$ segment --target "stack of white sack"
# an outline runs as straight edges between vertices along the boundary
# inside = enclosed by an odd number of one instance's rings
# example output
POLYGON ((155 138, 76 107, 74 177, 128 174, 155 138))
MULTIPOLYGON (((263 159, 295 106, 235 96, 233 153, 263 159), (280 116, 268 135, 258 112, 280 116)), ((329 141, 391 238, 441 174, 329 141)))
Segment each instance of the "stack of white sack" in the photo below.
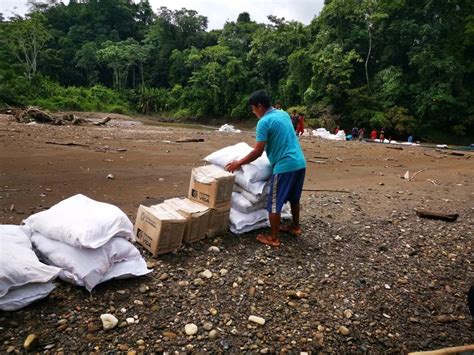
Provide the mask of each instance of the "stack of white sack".
MULTIPOLYGON (((236 178, 231 201, 230 220, 230 231, 235 234, 240 234, 269 226, 268 213, 266 210, 269 188, 269 180, 272 174, 272 168, 265 151, 261 157, 249 164, 243 165, 240 170, 235 172, 236 178)), ((230 162, 234 160, 238 160, 244 157, 254 149, 246 143, 242 142, 235 145, 226 147, 215 152, 204 158, 205 161, 223 168, 230 162)), ((282 218, 291 218, 291 214, 287 205, 282 209, 282 218)))
POLYGON ((61 269, 41 263, 32 248, 29 235, 29 230, 25 227, 13 225, 0 225, 0 310, 7 311, 13 311, 24 307, 35 301, 46 297, 55 287, 52 281, 56 278, 61 269))
POLYGON ((89 292, 98 284, 114 278, 125 278, 145 275, 152 271, 147 269, 146 263, 135 246, 130 242, 135 240, 132 223, 124 213, 116 206, 109 204, 95 201, 83 195, 78 194, 60 202, 49 209, 33 215, 24 220, 25 225, 31 229, 32 233, 31 240, 40 257, 45 263, 60 268, 59 278, 75 285, 84 286, 89 292))
POLYGON ((241 130, 239 129, 235 129, 235 127, 233 125, 225 124, 218 129, 219 132, 226 132, 237 133, 241 133, 241 130))
POLYGON ((317 129, 312 131, 312 135, 318 137, 325 139, 343 141, 347 140, 346 139, 346 135, 344 131, 345 130, 339 130, 337 134, 332 134, 324 128, 319 128, 317 129))

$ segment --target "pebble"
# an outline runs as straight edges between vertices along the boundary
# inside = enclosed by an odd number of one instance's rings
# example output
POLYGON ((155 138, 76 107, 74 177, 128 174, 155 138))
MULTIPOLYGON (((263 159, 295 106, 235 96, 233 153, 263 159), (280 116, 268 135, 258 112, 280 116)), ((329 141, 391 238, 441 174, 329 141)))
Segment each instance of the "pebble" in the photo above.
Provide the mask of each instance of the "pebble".
POLYGON ((156 264, 156 262, 152 260, 147 260, 149 261, 146 261, 147 268, 153 268, 156 264))
POLYGON ((228 272, 228 270, 226 269, 222 269, 219 271, 221 276, 225 276, 228 272))
POLYGON ((214 340, 218 338, 219 334, 217 330, 211 330, 208 335, 208 336, 210 340, 214 340))
POLYGON ((343 326, 340 326, 338 330, 339 333, 345 336, 349 335, 350 331, 347 327, 343 326))
POLYGON ((127 309, 126 311, 126 308, 122 308, 120 309, 121 313, 126 313, 127 309))
POLYGON ((191 323, 185 325, 185 333, 188 335, 194 335, 198 332, 198 328, 195 324, 191 323))
POLYGON ((8 353, 10 353, 14 351, 15 349, 15 347, 13 346, 9 346, 6 351, 8 353))
POLYGON ((252 322, 260 325, 264 325, 265 324, 265 320, 264 318, 252 315, 250 315, 248 319, 248 320, 252 322))
POLYGON ((189 282, 187 281, 178 281, 178 285, 184 287, 189 285, 189 282))
POLYGON ((213 327, 213 324, 210 322, 205 322, 203 325, 203 327, 206 331, 210 331, 213 327))
POLYGON ((168 279, 169 277, 170 276, 166 273, 164 273, 160 275, 159 279, 160 281, 164 281, 168 279))
POLYGON ((144 304, 143 301, 139 300, 135 300, 132 302, 136 305, 143 305, 144 304))
POLYGON ((100 317, 103 327, 104 330, 109 330, 115 328, 115 327, 118 323, 118 319, 114 316, 111 314, 102 314, 100 317))
POLYGON ((38 340, 38 336, 35 334, 29 334, 25 340, 23 344, 23 346, 25 350, 29 350, 33 348, 38 340))
POLYGON ((213 246, 209 247, 208 251, 211 252, 219 253, 220 251, 220 249, 216 246, 213 246))
POLYGON ((209 310, 212 316, 213 315, 214 316, 218 314, 218 313, 217 309, 213 308, 212 308, 209 310))
POLYGON ((142 293, 146 293, 148 291, 148 287, 144 286, 140 286, 139 288, 139 292, 142 293))
POLYGON ((114 175, 112 174, 108 174, 107 177, 107 179, 114 179, 114 175))
POLYGON ((346 317, 348 319, 350 319, 352 317, 353 313, 351 310, 347 309, 344 311, 345 318, 346 317))
POLYGON ((135 323, 135 319, 133 317, 130 317, 126 318, 127 325, 128 324, 133 324, 135 323))
POLYGON ((342 241, 342 237, 341 237, 338 235, 334 237, 334 240, 337 241, 342 241))
POLYGON ((454 321, 454 319, 447 315, 441 315, 436 318, 436 319, 437 322, 442 323, 448 323, 454 321))
POLYGON ((137 345, 141 346, 145 345, 145 341, 143 339, 139 339, 136 343, 137 345))
POLYGON ((163 332, 163 336, 169 338, 169 339, 173 339, 177 337, 177 334, 172 332, 163 332))
POLYGON ((203 285, 206 283, 200 278, 198 278, 194 280, 193 283, 193 284, 197 286, 203 285))
POLYGON ((212 278, 212 273, 211 271, 206 269, 207 270, 205 270, 198 275, 200 276, 208 279, 212 278))
POLYGON ((121 351, 128 351, 129 347, 127 344, 119 344, 118 349, 121 351))

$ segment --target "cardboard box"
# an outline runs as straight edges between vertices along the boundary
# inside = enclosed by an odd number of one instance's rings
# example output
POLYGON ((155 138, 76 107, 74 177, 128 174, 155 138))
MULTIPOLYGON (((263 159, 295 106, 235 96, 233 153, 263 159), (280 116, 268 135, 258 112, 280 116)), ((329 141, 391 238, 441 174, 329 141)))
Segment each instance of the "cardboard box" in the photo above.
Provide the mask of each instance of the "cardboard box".
POLYGON ((188 243, 200 240, 205 238, 209 224, 210 210, 208 207, 186 198, 173 198, 164 201, 164 203, 171 207, 181 215, 186 218, 187 222, 183 238, 183 243, 188 243))
POLYGON ((186 218, 175 212, 166 206, 162 206, 158 205, 153 208, 140 205, 137 214, 134 230, 138 242, 155 256, 177 250, 181 246, 187 222, 186 218))
POLYGON ((232 192, 235 179, 234 175, 214 165, 208 165, 192 169, 188 198, 212 208, 230 207, 232 192))
POLYGON ((211 209, 210 216, 209 225, 207 233, 207 236, 210 238, 214 237, 220 234, 224 233, 228 230, 229 226, 230 208, 226 207, 215 209, 211 209))

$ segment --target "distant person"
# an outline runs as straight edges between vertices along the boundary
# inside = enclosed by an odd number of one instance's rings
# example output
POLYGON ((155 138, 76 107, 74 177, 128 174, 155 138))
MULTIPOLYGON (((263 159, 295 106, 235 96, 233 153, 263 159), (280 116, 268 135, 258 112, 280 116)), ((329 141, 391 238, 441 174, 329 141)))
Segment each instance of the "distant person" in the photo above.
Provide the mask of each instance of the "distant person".
POLYGON ((302 232, 299 222, 300 208, 300 202, 306 170, 306 163, 304 155, 298 140, 292 128, 288 115, 285 111, 277 110, 272 107, 270 97, 263 89, 250 94, 249 101, 253 112, 259 119, 256 130, 256 142, 252 151, 240 160, 229 162, 226 166, 226 171, 233 172, 240 169, 242 165, 248 164, 258 158, 265 151, 273 169, 270 184, 269 197, 267 205, 271 230, 271 234, 258 234, 257 241, 275 247, 280 246, 279 231, 289 233, 295 236, 300 236, 302 232), (288 200, 290 203, 293 222, 289 225, 280 225, 282 207, 288 200))
POLYGON ((380 137, 379 135, 380 142, 381 142, 383 143, 385 139, 385 132, 383 128, 380 132, 380 137))
POLYGON ((335 133, 333 134, 337 135, 340 129, 340 127, 338 126, 336 126, 335 131, 335 133))
POLYGON ((304 113, 300 113, 298 119, 298 121, 296 131, 297 136, 302 136, 304 132, 304 113))
POLYGON ((362 140, 364 137, 365 133, 365 129, 363 128, 362 127, 359 131, 359 140, 362 140))
POLYGON ((352 139, 358 139, 359 133, 359 131, 357 127, 354 127, 352 130, 352 139))
POLYGON ((295 132, 296 132, 298 123, 299 115, 298 115, 296 110, 293 110, 292 115, 290 116, 293 127, 295 132))
POLYGON ((276 109, 281 110, 282 110, 282 106, 280 101, 276 101, 275 106, 276 109))
POLYGON ((371 131, 371 135, 370 136, 371 140, 373 140, 377 139, 378 134, 376 129, 374 129, 371 131))
POLYGON ((409 144, 410 143, 413 143, 414 137, 411 135, 410 135, 407 140, 409 144))

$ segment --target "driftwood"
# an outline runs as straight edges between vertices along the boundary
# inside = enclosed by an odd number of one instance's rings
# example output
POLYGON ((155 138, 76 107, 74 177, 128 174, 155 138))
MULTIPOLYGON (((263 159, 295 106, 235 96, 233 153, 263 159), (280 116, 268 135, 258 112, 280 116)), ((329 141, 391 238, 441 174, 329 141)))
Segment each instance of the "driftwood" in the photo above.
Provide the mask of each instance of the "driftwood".
POLYGON ((407 354, 412 355, 433 355, 452 354, 460 354, 464 353, 468 354, 472 353, 473 350, 474 352, 474 344, 469 345, 459 346, 458 346, 429 351, 415 352, 411 352, 407 354))
POLYGON ((104 125, 112 119, 110 116, 107 116, 97 122, 92 123, 95 125, 104 125))
POLYGON ((416 172, 412 175, 413 176, 409 178, 409 181, 413 181, 416 176, 417 175, 422 172, 428 169, 423 169, 421 170, 420 170, 416 172))
POLYGON ((402 150, 404 149, 401 147, 394 147, 386 146, 387 149, 402 150))
POLYGON ((303 188, 303 191, 310 192, 328 192, 345 193, 352 193, 349 191, 345 190, 341 190, 323 189, 309 189, 303 188))
POLYGON ((421 210, 417 210, 416 213, 419 217, 423 218, 436 219, 445 221, 449 222, 453 222, 457 220, 459 214, 448 214, 436 212, 421 210))
POLYGON ((61 142, 47 141, 44 143, 49 144, 59 145, 68 146, 74 146, 89 147, 89 145, 82 144, 71 142, 64 142, 66 143, 61 142))
POLYGON ((25 109, 16 108, 12 108, 11 111, 17 121, 21 123, 29 123, 31 122, 44 123, 56 125, 78 125, 85 124, 104 125, 111 120, 111 117, 107 116, 97 122, 92 121, 72 114, 68 114, 60 116, 58 115, 54 115, 48 112, 44 111, 37 107, 31 106, 25 109))
POLYGON ((176 143, 181 143, 198 142, 204 142, 204 139, 202 138, 186 138, 182 139, 176 140, 176 143))
POLYGON ((308 162, 319 164, 326 164, 326 163, 325 161, 321 161, 317 160, 308 159, 308 162))

